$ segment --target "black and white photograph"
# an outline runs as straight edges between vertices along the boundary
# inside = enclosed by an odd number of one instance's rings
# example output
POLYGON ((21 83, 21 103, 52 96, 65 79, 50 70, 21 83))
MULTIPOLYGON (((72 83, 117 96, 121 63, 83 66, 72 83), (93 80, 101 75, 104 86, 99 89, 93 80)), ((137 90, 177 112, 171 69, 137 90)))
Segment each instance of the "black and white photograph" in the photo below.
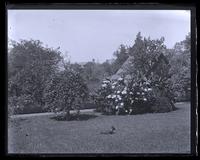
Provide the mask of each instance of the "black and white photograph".
POLYGON ((7 10, 7 32, 8 48, 7 52, 8 66, 8 142, 7 149, 9 154, 191 154, 191 119, 191 43, 191 10, 187 9, 89 9, 18 9, 11 8, 7 10))

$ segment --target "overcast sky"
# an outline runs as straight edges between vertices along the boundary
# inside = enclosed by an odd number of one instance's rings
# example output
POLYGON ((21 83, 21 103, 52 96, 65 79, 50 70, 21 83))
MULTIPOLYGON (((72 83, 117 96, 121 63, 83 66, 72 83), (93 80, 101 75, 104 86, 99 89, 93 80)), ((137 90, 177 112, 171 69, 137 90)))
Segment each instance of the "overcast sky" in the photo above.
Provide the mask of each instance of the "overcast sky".
POLYGON ((30 39, 39 40, 49 47, 55 48, 60 47, 60 51, 69 55, 72 62, 83 62, 90 61, 94 58, 100 62, 102 62, 113 57, 113 52, 118 49, 120 44, 129 45, 127 46, 133 45, 137 33, 140 31, 142 36, 146 37, 150 36, 152 39, 165 37, 165 43, 168 48, 172 48, 176 42, 184 40, 186 35, 190 32, 190 11, 180 10, 8 10, 8 38, 14 40, 18 41, 21 39, 30 39))

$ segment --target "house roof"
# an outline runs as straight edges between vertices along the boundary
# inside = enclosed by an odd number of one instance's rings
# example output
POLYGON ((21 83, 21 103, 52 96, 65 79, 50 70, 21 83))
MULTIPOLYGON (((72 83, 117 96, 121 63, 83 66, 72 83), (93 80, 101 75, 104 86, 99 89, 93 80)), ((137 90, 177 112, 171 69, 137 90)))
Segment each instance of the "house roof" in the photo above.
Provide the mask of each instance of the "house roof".
MULTIPOLYGON (((129 56, 127 60, 125 61, 121 67, 115 74, 110 77, 111 80, 115 80, 119 79, 119 78, 124 76, 126 80, 127 79, 131 79, 131 77, 127 72, 130 64, 133 64, 130 62, 132 62, 134 58, 133 56, 129 56)), ((158 57, 157 62, 151 67, 153 68, 150 68, 148 73, 147 74, 148 77, 149 73, 153 71, 158 65, 158 64, 163 62, 164 61, 167 65, 168 61, 167 58, 161 53, 158 57)))
POLYGON ((121 67, 115 74, 110 77, 111 80, 116 80, 121 77, 125 75, 125 78, 128 78, 129 80, 130 76, 131 75, 127 75, 127 71, 129 64, 130 66, 131 61, 133 61, 133 56, 129 56, 127 60, 125 61, 121 67))

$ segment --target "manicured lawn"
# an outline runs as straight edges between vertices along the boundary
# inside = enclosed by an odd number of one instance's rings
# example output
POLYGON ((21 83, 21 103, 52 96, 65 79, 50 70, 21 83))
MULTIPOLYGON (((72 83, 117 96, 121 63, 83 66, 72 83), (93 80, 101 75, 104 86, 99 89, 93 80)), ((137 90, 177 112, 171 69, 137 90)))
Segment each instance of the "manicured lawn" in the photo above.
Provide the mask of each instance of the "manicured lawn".
POLYGON ((19 118, 17 118, 9 124, 8 131, 8 149, 9 153, 190 153, 190 104, 188 103, 175 104, 179 109, 175 111, 167 113, 160 113, 124 116, 107 116, 94 113, 87 113, 93 115, 89 120, 75 121, 57 121, 52 119, 53 115, 19 118), (109 135, 99 134, 108 129, 113 125, 117 129, 115 134, 109 135))

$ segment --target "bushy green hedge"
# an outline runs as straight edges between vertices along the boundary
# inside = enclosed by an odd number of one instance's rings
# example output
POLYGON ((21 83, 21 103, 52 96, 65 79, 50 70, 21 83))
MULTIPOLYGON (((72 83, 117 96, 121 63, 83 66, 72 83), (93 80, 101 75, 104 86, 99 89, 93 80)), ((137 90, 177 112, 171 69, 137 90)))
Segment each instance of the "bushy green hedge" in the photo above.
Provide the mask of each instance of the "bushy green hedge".
POLYGON ((33 102, 31 95, 23 95, 18 97, 16 96, 9 97, 8 102, 8 111, 9 115, 17 114, 21 114, 36 113, 46 112, 46 110, 40 105, 33 102))

